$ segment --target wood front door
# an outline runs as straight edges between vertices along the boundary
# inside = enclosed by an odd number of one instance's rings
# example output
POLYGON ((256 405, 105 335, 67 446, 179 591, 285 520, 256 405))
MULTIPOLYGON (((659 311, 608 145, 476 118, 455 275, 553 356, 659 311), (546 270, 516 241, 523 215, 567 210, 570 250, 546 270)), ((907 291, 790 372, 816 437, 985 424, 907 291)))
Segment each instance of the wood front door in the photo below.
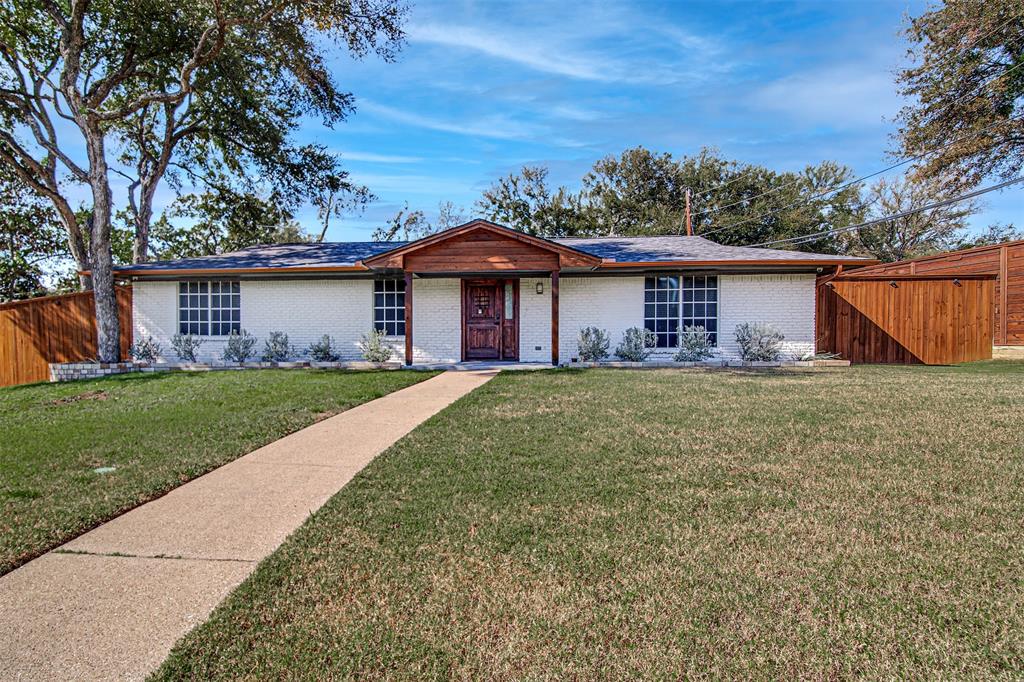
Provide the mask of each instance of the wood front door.
POLYGON ((518 360, 518 280, 463 280, 463 360, 470 360, 518 360))

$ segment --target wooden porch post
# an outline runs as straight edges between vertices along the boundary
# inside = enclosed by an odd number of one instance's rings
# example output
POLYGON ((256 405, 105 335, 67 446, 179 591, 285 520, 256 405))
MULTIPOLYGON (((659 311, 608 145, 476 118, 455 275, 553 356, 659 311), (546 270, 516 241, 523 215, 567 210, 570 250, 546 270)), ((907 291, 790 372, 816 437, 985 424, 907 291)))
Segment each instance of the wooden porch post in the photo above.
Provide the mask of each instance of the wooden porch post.
POLYGON ((555 270, 551 274, 551 334, 552 364, 557 367, 559 363, 559 271, 555 270))
POLYGON ((1008 276, 1009 246, 1003 245, 999 249, 1000 261, 1000 266, 997 284, 999 291, 998 306, 999 304, 999 318, 995 336, 995 341, 997 345, 1007 345, 1008 341, 1008 297, 1009 281, 1008 276))
POLYGON ((404 275, 405 283, 404 306, 405 328, 405 364, 408 366, 413 364, 413 275, 411 271, 406 270, 404 275))

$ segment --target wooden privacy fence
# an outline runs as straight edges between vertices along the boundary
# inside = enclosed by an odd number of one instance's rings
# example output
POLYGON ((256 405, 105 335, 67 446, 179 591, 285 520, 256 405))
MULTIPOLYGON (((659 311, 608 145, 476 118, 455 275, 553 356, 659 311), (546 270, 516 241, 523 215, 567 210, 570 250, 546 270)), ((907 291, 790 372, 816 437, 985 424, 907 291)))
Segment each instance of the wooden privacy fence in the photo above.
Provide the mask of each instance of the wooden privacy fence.
MULTIPOLYGON (((91 291, 12 302, 0 305, 0 386, 48 380, 50 362, 73 362, 95 358, 97 345, 94 299, 91 291)), ((131 298, 131 287, 118 287, 116 291, 120 323, 120 342, 122 356, 126 356, 132 343, 131 298)))
POLYGON ((855 363, 929 364, 950 364, 992 358, 994 275, 975 275, 956 278, 947 277, 899 275, 881 276, 858 276, 855 271, 849 275, 820 279, 817 289, 816 333, 818 351, 835 353, 855 363))
POLYGON ((850 277, 873 276, 916 275, 942 276, 950 279, 976 275, 997 275, 993 298, 994 345, 1024 345, 1024 240, 1019 240, 958 251, 941 253, 912 260, 880 264, 849 272, 850 277))

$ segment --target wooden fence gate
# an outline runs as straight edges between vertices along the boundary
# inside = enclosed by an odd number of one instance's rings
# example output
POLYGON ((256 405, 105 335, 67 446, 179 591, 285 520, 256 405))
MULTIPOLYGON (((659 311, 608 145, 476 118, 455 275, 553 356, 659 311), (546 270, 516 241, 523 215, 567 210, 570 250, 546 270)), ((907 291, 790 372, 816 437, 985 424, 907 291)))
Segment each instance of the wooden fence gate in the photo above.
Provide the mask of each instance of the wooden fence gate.
MULTIPOLYGON (((94 300, 92 291, 11 302, 0 305, 0 386, 49 380, 48 364, 52 362, 70 362, 88 360, 96 357, 97 339, 94 300)), ((131 287, 118 287, 116 291, 120 324, 120 341, 122 357, 126 357, 132 344, 131 287)))
POLYGON ((925 364, 932 365, 952 364, 992 358, 994 275, 978 275, 955 278, 946 276, 860 276, 854 271, 848 275, 821 278, 817 287, 816 338, 818 351, 836 353, 854 363, 925 364))

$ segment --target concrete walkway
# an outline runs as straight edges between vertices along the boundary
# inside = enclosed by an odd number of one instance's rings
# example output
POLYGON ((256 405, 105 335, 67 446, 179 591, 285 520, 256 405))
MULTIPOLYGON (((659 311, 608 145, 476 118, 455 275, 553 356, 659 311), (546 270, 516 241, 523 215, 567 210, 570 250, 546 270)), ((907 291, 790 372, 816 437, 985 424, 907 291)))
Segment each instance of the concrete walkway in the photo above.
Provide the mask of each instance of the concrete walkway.
POLYGON ((0 578, 0 680, 69 679, 141 679, 158 667, 178 639, 207 618, 212 609, 252 572, 258 563, 377 455, 438 411, 492 378, 496 371, 446 373, 334 416, 252 452, 115 519, 0 578))

